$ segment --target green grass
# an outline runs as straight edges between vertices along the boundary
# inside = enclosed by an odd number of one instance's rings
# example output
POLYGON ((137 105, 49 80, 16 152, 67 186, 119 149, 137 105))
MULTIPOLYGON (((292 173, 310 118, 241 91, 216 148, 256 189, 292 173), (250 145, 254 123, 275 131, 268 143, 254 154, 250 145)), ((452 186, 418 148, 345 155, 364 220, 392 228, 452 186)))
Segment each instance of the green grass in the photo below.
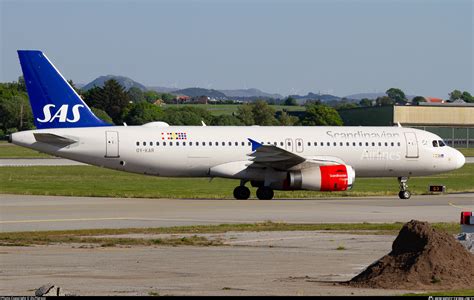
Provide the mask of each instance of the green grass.
POLYGON ((22 147, 7 143, 8 142, 2 141, 0 143, 0 158, 43 158, 52 157, 52 156, 37 151, 22 147))
POLYGON ((405 294, 402 296, 474 296, 474 290, 472 289, 462 289, 462 290, 442 291, 431 292, 423 293, 413 293, 405 294))
POLYGON ((474 156, 474 148, 458 148, 460 149, 456 149, 458 150, 465 156, 474 156))
MULTIPOLYGON (((238 108, 241 104, 206 104, 208 105, 200 104, 179 104, 178 107, 196 107, 205 109, 215 116, 222 115, 230 115, 233 113, 237 112, 238 108)), ((306 107, 302 106, 296 106, 274 105, 269 105, 277 111, 287 110, 288 111, 304 111, 306 107)), ((171 104, 167 106, 174 106, 171 104)))
MULTIPOLYGON (((203 225, 148 228, 91 229, 51 231, 13 232, 8 232, 0 233, 0 245, 5 246, 23 246, 39 244, 66 243, 87 243, 98 244, 102 246, 127 245, 169 245, 173 246, 186 245, 205 246, 218 245, 222 245, 222 241, 210 241, 204 237, 195 235, 200 234, 217 234, 229 232, 253 232, 286 231, 318 231, 349 232, 357 234, 397 234, 403 225, 401 222, 391 223, 340 223, 318 224, 295 224, 268 222, 261 223, 237 224, 203 225), (124 235, 127 234, 193 234, 193 236, 161 239, 142 239, 136 238, 106 237, 114 235, 124 235)), ((461 226, 457 223, 431 223, 434 228, 453 234, 459 232, 461 226)), ((345 248, 338 249, 336 250, 344 250, 345 248)))
MULTIPOLYGON (((159 198, 200 198, 215 199, 232 198, 232 191, 238 184, 238 180, 221 179, 217 178, 210 181, 205 178, 176 178, 156 177, 122 172, 91 166, 40 166, 36 167, 0 167, 0 193, 7 194, 59 195, 74 196, 134 197, 159 198)), ((365 196, 398 195, 398 181, 394 178, 356 178, 355 184, 352 190, 343 192, 282 191, 275 191, 275 198, 310 198, 344 196, 365 196)), ((467 164, 462 168, 453 172, 427 177, 410 178, 409 187, 413 194, 426 194, 429 184, 447 185, 447 192, 474 192, 474 164, 467 164)), ((251 195, 255 195, 254 188, 251 195)))

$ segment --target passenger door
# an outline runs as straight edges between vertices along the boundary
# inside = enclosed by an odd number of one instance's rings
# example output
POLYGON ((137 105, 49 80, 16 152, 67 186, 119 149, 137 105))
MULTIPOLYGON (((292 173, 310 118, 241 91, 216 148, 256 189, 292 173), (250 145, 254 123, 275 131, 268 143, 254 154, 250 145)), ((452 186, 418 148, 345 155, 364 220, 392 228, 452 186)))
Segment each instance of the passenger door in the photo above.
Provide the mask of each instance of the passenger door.
POLYGON ((106 152, 105 157, 108 158, 115 158, 119 157, 119 139, 118 132, 114 131, 106 131, 106 152))
POLYGON ((418 158, 419 156, 419 152, 417 138, 415 133, 413 132, 405 132, 404 135, 405 135, 406 145, 406 158, 418 158))

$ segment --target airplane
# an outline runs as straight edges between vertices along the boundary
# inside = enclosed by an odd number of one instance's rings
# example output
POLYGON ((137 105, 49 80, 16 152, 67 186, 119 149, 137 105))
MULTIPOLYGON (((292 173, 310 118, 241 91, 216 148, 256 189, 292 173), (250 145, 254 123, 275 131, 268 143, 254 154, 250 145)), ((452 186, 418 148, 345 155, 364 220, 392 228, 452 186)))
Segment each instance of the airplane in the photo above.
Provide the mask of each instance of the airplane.
POLYGON ((393 177, 398 179, 401 199, 409 199, 411 195, 407 183, 409 177, 431 175, 462 168, 466 158, 457 150, 448 146, 439 136, 426 131, 398 126, 373 127, 311 126, 203 126, 171 126, 164 122, 157 121, 138 126, 114 126, 96 117, 91 110, 44 54, 37 50, 19 50, 18 54, 37 129, 13 133, 9 137, 9 142, 59 157, 116 170, 155 176, 180 177, 218 177, 241 180, 233 192, 235 199, 249 199, 250 191, 246 184, 257 187, 256 195, 259 200, 271 200, 276 190, 344 191, 352 188, 356 177, 393 177))

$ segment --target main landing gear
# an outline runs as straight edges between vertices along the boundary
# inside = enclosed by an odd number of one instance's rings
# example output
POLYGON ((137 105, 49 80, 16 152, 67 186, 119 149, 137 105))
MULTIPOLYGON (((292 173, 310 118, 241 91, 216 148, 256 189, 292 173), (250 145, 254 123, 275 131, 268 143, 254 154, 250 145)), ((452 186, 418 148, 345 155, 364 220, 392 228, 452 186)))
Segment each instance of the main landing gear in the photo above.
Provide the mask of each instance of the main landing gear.
POLYGON ((408 177, 398 177, 398 179, 400 186, 399 198, 402 199, 408 199, 411 197, 411 193, 412 192, 408 191, 408 184, 407 186, 408 177))
POLYGON ((257 189, 256 194, 259 200, 270 200, 272 199, 274 195, 274 190, 269 187, 262 186, 257 189))
MULTIPOLYGON (((245 200, 249 198, 250 196, 250 190, 245 185, 246 181, 242 180, 240 185, 235 188, 233 192, 234 198, 240 200, 245 200)), ((272 188, 264 186, 259 186, 257 189, 256 194, 258 199, 263 200, 270 200, 274 197, 274 192, 272 188)))
POLYGON ((235 188, 233 192, 234 198, 240 200, 245 200, 249 198, 250 196, 250 191, 246 186, 242 185, 240 185, 235 188))

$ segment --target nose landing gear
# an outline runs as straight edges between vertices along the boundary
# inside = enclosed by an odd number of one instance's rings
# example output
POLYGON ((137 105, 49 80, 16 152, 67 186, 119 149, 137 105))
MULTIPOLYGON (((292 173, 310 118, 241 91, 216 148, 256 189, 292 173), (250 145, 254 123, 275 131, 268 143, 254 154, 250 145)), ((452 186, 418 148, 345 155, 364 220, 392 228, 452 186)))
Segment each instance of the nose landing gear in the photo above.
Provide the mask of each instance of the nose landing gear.
POLYGON ((400 186, 400 190, 399 195, 398 193, 400 199, 408 199, 411 197, 411 193, 408 189, 407 180, 408 182, 408 177, 398 177, 398 179, 400 186))

